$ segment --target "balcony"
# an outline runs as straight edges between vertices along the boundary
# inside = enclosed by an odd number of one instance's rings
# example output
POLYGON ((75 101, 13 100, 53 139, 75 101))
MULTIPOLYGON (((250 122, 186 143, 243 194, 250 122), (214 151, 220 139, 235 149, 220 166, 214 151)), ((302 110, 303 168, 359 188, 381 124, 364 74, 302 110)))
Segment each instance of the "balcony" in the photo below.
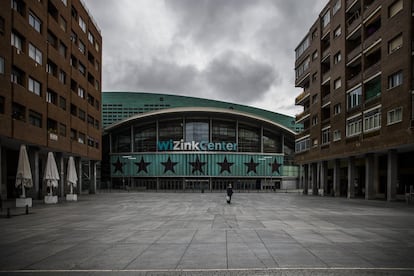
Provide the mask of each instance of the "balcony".
POLYGON ((360 73, 356 75, 351 78, 352 79, 347 80, 347 88, 350 88, 356 86, 359 82, 360 84, 361 80, 362 74, 360 73))
POLYGON ((347 30, 346 34, 348 35, 353 32, 355 28, 360 25, 362 21, 361 18, 359 10, 358 10, 351 15, 346 22, 347 26, 347 30))
POLYGON ((324 96, 321 103, 322 107, 326 107, 325 106, 330 104, 330 94, 326 94, 328 95, 324 96))
POLYGON ((365 50, 371 47, 373 47, 377 44, 381 42, 381 36, 379 31, 376 31, 376 32, 369 36, 363 43, 363 49, 365 50))
POLYGON ((310 94, 309 90, 304 90, 300 95, 296 97, 295 101, 295 105, 300 105, 304 103, 306 99, 308 99, 310 95, 310 94))
POLYGON ((322 85, 329 81, 331 77, 330 72, 330 70, 329 70, 323 74, 322 77, 322 85))
POLYGON ((380 72, 381 66, 381 61, 378 61, 378 62, 365 69, 364 73, 363 74, 363 78, 366 79, 374 75, 379 72, 380 72))
POLYGON ((361 44, 357 46, 347 54, 347 62, 351 61, 353 59, 361 53, 362 49, 362 45, 361 44))
POLYGON ((346 0, 346 10, 347 10, 353 6, 353 5, 359 1, 360 0, 346 0))
POLYGON ((309 110, 305 110, 307 111, 303 111, 302 113, 296 115, 296 123, 298 123, 303 120, 309 117, 310 115, 309 110))
POLYGON ((369 18, 372 13, 377 12, 377 10, 381 9, 381 1, 375 0, 374 1, 364 7, 364 18, 369 18))

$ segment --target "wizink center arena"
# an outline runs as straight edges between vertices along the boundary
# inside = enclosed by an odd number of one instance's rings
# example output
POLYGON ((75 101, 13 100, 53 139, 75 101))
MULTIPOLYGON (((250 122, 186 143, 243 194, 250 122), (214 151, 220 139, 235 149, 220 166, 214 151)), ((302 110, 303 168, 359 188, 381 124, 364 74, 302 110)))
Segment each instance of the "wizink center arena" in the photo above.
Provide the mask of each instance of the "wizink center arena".
POLYGON ((139 190, 209 191, 224 190, 230 182, 236 190, 261 190, 296 189, 298 184, 298 167, 293 164, 294 146, 294 136, 300 126, 296 125, 293 117, 246 106, 197 98, 160 94, 121 92, 103 92, 103 122, 105 127, 102 170, 104 181, 113 188, 125 188, 139 190))

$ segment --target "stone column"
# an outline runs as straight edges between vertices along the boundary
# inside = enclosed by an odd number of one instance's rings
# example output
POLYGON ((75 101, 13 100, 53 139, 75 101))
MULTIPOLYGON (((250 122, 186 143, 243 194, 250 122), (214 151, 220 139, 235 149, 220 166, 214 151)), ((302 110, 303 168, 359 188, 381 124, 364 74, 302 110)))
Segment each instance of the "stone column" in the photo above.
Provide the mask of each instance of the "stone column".
POLYGON ((397 156, 397 152, 394 150, 390 150, 388 151, 387 174, 387 201, 395 200, 396 198, 396 187, 398 179, 397 178, 397 161, 398 163, 397 156))
POLYGON ((355 195, 355 188, 354 184, 355 178, 355 158, 353 157, 349 157, 348 160, 348 185, 347 198, 353 198, 355 195))
POLYGON ((318 163, 312 163, 312 194, 317 196, 318 194, 318 188, 320 179, 319 176, 319 167, 318 163))
POLYGON ((320 164, 320 181, 321 185, 320 185, 323 190, 322 196, 326 196, 328 191, 328 184, 327 173, 328 169, 327 166, 327 162, 325 161, 321 161, 320 164))
POLYGON ((96 194, 97 178, 95 177, 97 176, 96 171, 96 166, 97 162, 95 160, 91 160, 90 163, 90 182, 89 193, 92 194, 96 194))
POLYGON ((365 199, 371 199, 375 198, 375 192, 374 181, 375 169, 374 154, 371 153, 366 155, 365 160, 365 199))
POLYGON ((65 196, 64 192, 65 188, 65 167, 64 158, 62 153, 57 153, 56 156, 58 169, 60 178, 58 188, 58 196, 63 198, 65 196))
POLYGON ((308 188, 309 178, 309 174, 308 165, 306 164, 304 165, 303 166, 303 194, 308 194, 308 188))
MULTIPOLYGON (((313 183, 314 181, 313 176, 314 178, 313 173, 313 167, 312 163, 309 163, 308 166, 308 177, 309 175, 308 182, 308 190, 309 188, 312 192, 313 194, 313 183)), ((309 191, 308 192, 309 194, 309 191)))
MULTIPOLYGON (((3 199, 3 169, 2 164, 3 164, 2 161, 2 149, 1 140, 0 143, 0 200, 3 199)), ((7 197, 5 196, 4 196, 5 199, 7 197)))
POLYGON ((39 164, 39 152, 36 148, 33 153, 33 165, 34 173, 32 181, 33 181, 34 192, 37 199, 41 199, 43 194, 41 188, 40 190, 40 185, 39 181, 40 177, 39 172, 40 171, 39 164))
POLYGON ((340 177, 341 179, 340 170, 340 161, 339 159, 335 159, 334 162, 333 179, 333 185, 334 195, 335 197, 339 197, 340 195, 340 177))
POLYGON ((82 191, 82 173, 83 175, 82 168, 82 162, 80 157, 75 159, 75 163, 77 164, 78 168, 78 177, 77 194, 80 195, 81 195, 82 191))

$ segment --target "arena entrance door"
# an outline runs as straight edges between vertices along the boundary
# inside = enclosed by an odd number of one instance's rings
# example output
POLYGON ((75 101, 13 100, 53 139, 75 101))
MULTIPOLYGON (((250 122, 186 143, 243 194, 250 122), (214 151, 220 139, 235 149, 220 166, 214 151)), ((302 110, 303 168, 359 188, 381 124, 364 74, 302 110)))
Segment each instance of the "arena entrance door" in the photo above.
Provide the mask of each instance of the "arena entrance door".
POLYGON ((203 192, 206 191, 210 191, 210 184, 209 179, 185 179, 185 185, 184 190, 187 191, 199 191, 203 192))

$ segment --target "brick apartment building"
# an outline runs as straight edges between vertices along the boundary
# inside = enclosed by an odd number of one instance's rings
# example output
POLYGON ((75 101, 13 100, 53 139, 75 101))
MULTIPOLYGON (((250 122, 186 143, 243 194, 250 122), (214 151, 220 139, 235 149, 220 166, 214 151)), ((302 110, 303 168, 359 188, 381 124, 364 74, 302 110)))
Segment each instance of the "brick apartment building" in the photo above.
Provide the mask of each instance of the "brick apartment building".
POLYGON ((296 162, 302 166, 301 181, 305 192, 316 194, 353 197, 378 198, 393 200, 403 195, 414 182, 414 105, 413 68, 414 0, 330 0, 296 49, 296 60, 295 64, 296 78, 295 85, 304 89, 296 98, 294 104, 304 106, 303 112, 296 116, 296 122, 304 124, 304 129, 296 138, 296 162))
POLYGON ((68 156, 75 156, 79 176, 90 175, 91 185, 84 180, 83 187, 93 192, 96 182, 95 176, 96 161, 101 160, 101 78, 102 40, 100 31, 83 3, 79 0, 3 0, 0 5, 0 195, 3 199, 17 197, 18 193, 14 187, 18 158, 18 151, 21 144, 27 145, 31 165, 34 187, 27 193, 34 198, 40 198, 46 191, 42 178, 48 151, 55 152, 61 178, 57 192, 62 197, 66 188, 65 177, 68 156), (88 171, 82 170, 84 163, 90 164, 88 171))

